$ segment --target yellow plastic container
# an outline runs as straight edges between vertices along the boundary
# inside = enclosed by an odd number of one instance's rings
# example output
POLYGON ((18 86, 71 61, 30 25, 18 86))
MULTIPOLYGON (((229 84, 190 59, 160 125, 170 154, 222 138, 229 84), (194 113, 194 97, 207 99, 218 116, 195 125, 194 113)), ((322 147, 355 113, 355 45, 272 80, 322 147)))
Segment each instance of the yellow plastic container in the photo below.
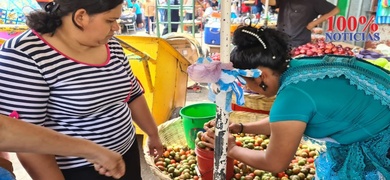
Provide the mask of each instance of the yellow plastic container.
MULTIPOLYGON (((164 39, 155 37, 132 36, 118 35, 117 37, 120 41, 130 62, 133 71, 135 75, 140 81, 145 91, 145 95, 150 109, 157 124, 161 124, 170 119, 171 115, 176 109, 185 105, 188 75, 186 70, 191 63, 185 58, 174 48, 167 42, 164 39)), ((139 134, 144 134, 138 127, 136 132, 139 134)))

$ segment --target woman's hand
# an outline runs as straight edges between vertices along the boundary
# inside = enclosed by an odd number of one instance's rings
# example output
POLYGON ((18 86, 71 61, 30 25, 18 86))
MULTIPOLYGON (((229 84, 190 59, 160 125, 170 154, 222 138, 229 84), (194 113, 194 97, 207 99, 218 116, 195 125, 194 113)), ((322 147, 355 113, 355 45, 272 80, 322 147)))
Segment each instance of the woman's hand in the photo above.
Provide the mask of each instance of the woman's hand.
MULTIPOLYGON (((215 147, 215 135, 214 128, 210 128, 202 135, 206 142, 204 142, 204 145, 212 149, 216 148, 215 147)), ((231 134, 229 132, 228 137, 228 153, 229 155, 229 151, 233 149, 236 146, 235 137, 231 134)))
POLYGON ((241 126, 244 126, 237 123, 231 123, 229 126, 229 132, 235 134, 242 133, 243 127, 241 126))
POLYGON ((99 174, 118 179, 124 175, 125 173, 125 164, 120 154, 116 152, 108 150, 108 149, 102 147, 92 152, 93 154, 85 158, 90 162, 94 164, 94 166, 95 170, 99 172, 99 174))
MULTIPOLYGON (((231 123, 230 121, 229 126, 229 132, 232 133, 236 134, 241 132, 241 125, 236 123, 231 123)), ((215 120, 212 120, 204 124, 204 128, 206 131, 211 128, 215 127, 215 120)))
POLYGON ((161 157, 164 151, 164 149, 160 139, 158 135, 154 136, 149 136, 147 144, 149 149, 149 153, 151 157, 152 155, 156 160, 156 158, 161 157))
POLYGON ((211 120, 205 123, 203 129, 204 127, 205 131, 209 130, 211 128, 215 127, 215 120, 211 120))

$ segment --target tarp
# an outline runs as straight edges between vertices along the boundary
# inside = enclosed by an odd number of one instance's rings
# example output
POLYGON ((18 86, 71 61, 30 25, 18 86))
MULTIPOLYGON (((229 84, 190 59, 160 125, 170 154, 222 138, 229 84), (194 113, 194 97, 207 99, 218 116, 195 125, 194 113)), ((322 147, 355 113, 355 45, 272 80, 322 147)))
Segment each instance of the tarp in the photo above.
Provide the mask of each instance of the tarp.
POLYGON ((40 7, 36 1, 37 0, 1 0, 0 3, 0 24, 25 24, 25 13, 27 13, 34 9, 40 9, 40 7))
POLYGON ((25 25, 26 21, 26 19, 25 15, 35 9, 40 9, 40 7, 36 1, 37 0, 0 0, 0 39, 6 40, 16 36, 28 29, 25 25))

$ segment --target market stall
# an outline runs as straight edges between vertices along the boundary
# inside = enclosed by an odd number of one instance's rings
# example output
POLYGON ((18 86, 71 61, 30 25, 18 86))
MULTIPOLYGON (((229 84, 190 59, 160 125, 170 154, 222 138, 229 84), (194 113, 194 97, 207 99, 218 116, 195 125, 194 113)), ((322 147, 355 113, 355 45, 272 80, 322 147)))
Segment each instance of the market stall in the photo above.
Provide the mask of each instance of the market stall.
MULTIPOLYGON (((235 17, 230 18, 231 23, 230 26, 230 35, 232 36, 233 33, 239 26, 251 23, 254 26, 259 28, 266 25, 269 28, 276 28, 277 22, 277 14, 275 13, 268 13, 267 17, 264 13, 264 12, 258 17, 255 16, 257 15, 251 14, 246 15, 242 14, 241 16, 235 17)), ((220 53, 220 47, 221 43, 220 36, 221 38, 220 32, 221 28, 220 19, 220 15, 215 17, 210 17, 206 24, 205 23, 203 38, 204 43, 206 44, 210 53, 212 54, 216 53, 220 53)))

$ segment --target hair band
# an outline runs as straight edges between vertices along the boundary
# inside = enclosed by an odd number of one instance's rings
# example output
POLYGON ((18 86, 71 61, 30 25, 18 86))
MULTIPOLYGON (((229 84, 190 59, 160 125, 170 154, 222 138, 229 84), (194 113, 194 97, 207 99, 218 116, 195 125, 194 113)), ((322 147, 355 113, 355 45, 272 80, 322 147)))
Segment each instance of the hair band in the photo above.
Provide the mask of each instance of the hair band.
POLYGON ((263 40, 259 37, 260 36, 250 31, 243 29, 242 32, 249 34, 257 38, 262 45, 263 45, 264 49, 267 49, 266 45, 263 40))
POLYGON ((52 14, 58 11, 60 5, 58 4, 60 3, 57 3, 53 1, 51 2, 47 4, 46 4, 45 8, 44 8, 47 13, 52 14))

